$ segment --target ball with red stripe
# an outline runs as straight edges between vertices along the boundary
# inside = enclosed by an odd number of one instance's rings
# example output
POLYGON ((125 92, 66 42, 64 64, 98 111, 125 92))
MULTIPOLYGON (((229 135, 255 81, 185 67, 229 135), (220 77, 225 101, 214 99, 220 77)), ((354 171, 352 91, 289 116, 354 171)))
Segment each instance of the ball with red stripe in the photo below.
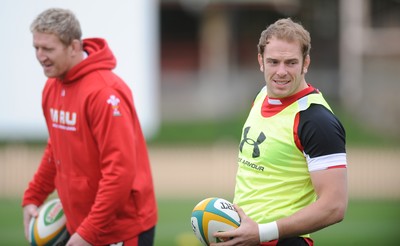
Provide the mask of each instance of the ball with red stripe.
POLYGON ((29 241, 32 246, 52 246, 61 245, 61 243, 66 241, 68 237, 68 233, 66 227, 66 220, 62 206, 62 205, 59 199, 54 199, 47 202, 40 208, 38 216, 31 219, 29 227, 29 241))

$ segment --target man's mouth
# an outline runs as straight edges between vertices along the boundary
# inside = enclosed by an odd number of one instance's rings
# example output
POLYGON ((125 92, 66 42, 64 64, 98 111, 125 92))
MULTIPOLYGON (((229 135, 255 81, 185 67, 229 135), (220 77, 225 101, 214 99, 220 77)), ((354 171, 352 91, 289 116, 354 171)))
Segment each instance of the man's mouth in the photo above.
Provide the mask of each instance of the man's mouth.
POLYGON ((274 80, 275 83, 279 85, 284 85, 289 83, 291 81, 285 80, 274 80))
POLYGON ((47 72, 48 72, 52 70, 53 68, 53 64, 51 63, 42 63, 42 67, 46 73, 47 72))

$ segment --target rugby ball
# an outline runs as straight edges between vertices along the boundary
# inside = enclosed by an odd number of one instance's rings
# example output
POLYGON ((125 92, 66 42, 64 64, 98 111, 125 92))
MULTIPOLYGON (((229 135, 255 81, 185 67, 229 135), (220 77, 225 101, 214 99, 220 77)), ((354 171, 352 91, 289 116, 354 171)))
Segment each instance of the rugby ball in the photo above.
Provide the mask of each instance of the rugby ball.
POLYGON ((213 234, 216 232, 220 232, 232 230, 237 229, 240 225, 240 218, 232 203, 226 200, 221 198, 214 198, 207 198, 199 202, 194 208, 192 212, 191 221, 192 228, 195 235, 201 242, 202 244, 207 246, 211 243, 216 242, 220 242, 219 239, 214 237, 213 234))
POLYGON ((60 200, 57 198, 47 202, 41 206, 37 217, 33 217, 30 222, 29 229, 29 241, 32 246, 53 246, 64 245, 68 237, 68 233, 66 227, 66 218, 60 200))

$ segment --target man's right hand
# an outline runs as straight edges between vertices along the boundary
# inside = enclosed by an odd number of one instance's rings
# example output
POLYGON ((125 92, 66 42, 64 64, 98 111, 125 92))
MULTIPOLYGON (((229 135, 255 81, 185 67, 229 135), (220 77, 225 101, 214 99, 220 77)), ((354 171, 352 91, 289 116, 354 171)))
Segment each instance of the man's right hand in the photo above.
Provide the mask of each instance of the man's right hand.
POLYGON ((30 221, 32 217, 37 217, 38 215, 38 208, 36 205, 32 204, 29 204, 23 207, 23 214, 24 230, 26 239, 29 241, 29 227, 30 221))

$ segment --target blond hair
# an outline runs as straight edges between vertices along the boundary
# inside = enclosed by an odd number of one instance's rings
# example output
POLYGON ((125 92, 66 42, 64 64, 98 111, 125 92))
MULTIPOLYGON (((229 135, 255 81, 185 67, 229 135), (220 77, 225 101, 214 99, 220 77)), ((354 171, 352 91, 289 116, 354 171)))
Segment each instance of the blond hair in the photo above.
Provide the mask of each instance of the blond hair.
POLYGON ((80 41, 82 34, 80 24, 78 20, 72 11, 66 9, 56 8, 50 8, 39 14, 31 24, 30 29, 32 33, 37 32, 54 34, 59 37, 62 43, 66 45, 71 45, 72 41, 76 39, 80 41))

